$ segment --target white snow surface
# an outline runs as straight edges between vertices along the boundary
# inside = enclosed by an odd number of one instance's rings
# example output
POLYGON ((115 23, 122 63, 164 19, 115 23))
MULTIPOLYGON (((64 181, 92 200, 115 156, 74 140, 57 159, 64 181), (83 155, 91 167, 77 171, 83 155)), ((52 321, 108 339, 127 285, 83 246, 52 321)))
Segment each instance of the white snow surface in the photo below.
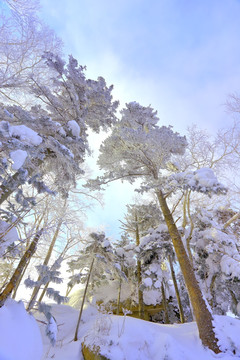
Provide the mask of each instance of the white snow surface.
POLYGON ((215 192, 222 191, 226 191, 226 189, 222 184, 218 182, 218 180, 213 171, 211 168, 202 168, 192 172, 183 172, 174 174, 171 178, 172 178, 171 184, 173 185, 178 183, 183 185, 184 184, 194 190, 198 189, 198 191, 206 192, 208 191, 215 192))
POLYGON ((56 345, 53 347, 46 335, 45 319, 43 315, 35 313, 41 331, 43 344, 43 353, 41 358, 41 344, 39 330, 36 322, 31 315, 27 314, 22 303, 18 303, 9 299, 6 304, 0 310, 0 360, 7 360, 83 360, 81 349, 82 341, 91 348, 95 346, 100 348, 100 353, 110 360, 210 360, 222 359, 227 360, 240 358, 240 320, 225 316, 214 316, 214 323, 220 347, 224 352, 217 355, 210 350, 203 347, 199 338, 196 323, 166 325, 158 324, 125 316, 118 316, 99 312, 94 306, 86 305, 83 312, 78 334, 78 341, 73 341, 79 311, 67 305, 52 305, 52 313, 57 322, 58 334, 56 345))
POLYGON ((149 277, 148 277, 144 279, 143 282, 146 287, 151 287, 152 285, 152 279, 149 277))
POLYGON ((13 151, 10 154, 11 159, 13 160, 12 169, 14 170, 18 170, 24 163, 28 155, 26 151, 18 149, 19 150, 13 151))
POLYGON ((44 355, 41 360, 46 360, 54 358, 56 360, 83 360, 81 352, 81 344, 84 340, 85 345, 92 347, 99 347, 102 355, 111 360, 162 360, 166 359, 171 360, 212 360, 220 359, 227 360, 239 358, 240 341, 239 337, 240 321, 226 316, 219 316, 215 317, 215 323, 222 350, 227 352, 216 355, 210 350, 203 347, 199 338, 197 327, 195 322, 183 324, 166 325, 158 324, 125 316, 110 315, 107 313, 99 313, 91 306, 85 307, 83 314, 83 320, 80 324, 78 340, 77 342, 72 341, 74 334, 78 315, 78 311, 68 306, 61 305, 53 306, 53 314, 57 321, 59 329, 59 336, 55 347, 51 347, 49 341, 44 334, 44 326, 41 324, 44 343, 44 355), (238 353, 234 356, 232 352, 233 349, 238 353))
POLYGON ((71 131, 73 136, 76 136, 74 137, 78 138, 80 134, 80 128, 76 121, 74 120, 70 120, 72 121, 68 121, 68 127, 71 131))
POLYGON ((0 310, 0 360, 40 360, 42 355, 42 340, 40 331, 36 321, 33 316, 27 313, 22 302, 17 302, 9 298, 0 310))
POLYGON ((24 143, 28 145, 33 145, 37 146, 41 144, 42 142, 42 138, 33 130, 24 125, 20 125, 12 126, 10 124, 9 132, 10 136, 17 137, 24 143))
POLYGON ((218 183, 217 177, 215 175, 212 169, 208 168, 202 168, 197 170, 196 170, 192 180, 194 182, 198 181, 197 182, 203 187, 209 188, 213 187, 216 183, 218 183))

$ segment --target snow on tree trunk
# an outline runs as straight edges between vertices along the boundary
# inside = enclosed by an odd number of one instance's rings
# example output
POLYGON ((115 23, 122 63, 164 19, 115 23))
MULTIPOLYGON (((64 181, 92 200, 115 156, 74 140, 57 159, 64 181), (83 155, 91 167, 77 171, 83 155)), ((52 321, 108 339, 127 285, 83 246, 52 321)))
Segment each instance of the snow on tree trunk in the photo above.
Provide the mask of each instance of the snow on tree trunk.
POLYGON ((12 293, 15 288, 16 285, 28 261, 32 256, 35 252, 37 247, 38 242, 43 232, 43 228, 42 230, 38 231, 33 240, 21 259, 16 269, 9 282, 4 289, 0 295, 0 307, 2 307, 7 299, 12 293))
POLYGON ((165 324, 169 324, 170 322, 169 320, 168 309, 166 296, 165 294, 164 283, 163 280, 161 284, 162 300, 164 311, 164 322, 165 324))
MULTIPOLYGON (((138 299, 139 313, 139 317, 140 319, 144 319, 144 305, 143 296, 143 292, 140 287, 142 282, 142 278, 141 261, 139 260, 137 260, 137 271, 138 289, 138 299)), ((136 217, 136 245, 139 246, 140 244, 140 237, 139 232, 137 214, 136 217)))
MULTIPOLYGON (((54 246, 58 237, 59 232, 62 224, 63 223, 63 219, 61 218, 59 221, 55 232, 50 245, 45 259, 43 263, 43 266, 47 266, 49 262, 54 246)), ((28 305, 27 309, 29 312, 32 308, 34 304, 40 289, 41 285, 37 285, 39 286, 35 286, 30 300, 28 305)), ((40 274, 36 282, 40 282, 41 278, 41 276, 40 274)), ((66 204, 66 201, 65 202, 66 204)), ((48 283, 49 285, 49 282, 48 283)))
POLYGON ((185 322, 185 318, 184 314, 181 300, 178 287, 175 273, 173 265, 171 256, 169 255, 168 259, 169 259, 170 268, 173 282, 175 290, 176 296, 178 302, 180 317, 181 324, 185 322))
POLYGON ((88 288, 90 280, 91 275, 92 273, 94 262, 95 259, 93 257, 91 264, 88 275, 87 281, 85 287, 82 301, 80 311, 76 328, 74 337, 74 341, 77 341, 78 339, 78 331, 81 319, 82 314, 85 301, 88 288))
POLYGON ((180 267, 184 277, 185 283, 187 287, 189 295, 199 332, 200 339, 202 340, 203 345, 208 347, 216 353, 221 352, 218 346, 218 341, 213 330, 213 320, 211 315, 204 300, 198 283, 195 276, 194 271, 192 267, 183 244, 182 240, 177 228, 164 196, 162 192, 159 189, 156 193, 164 217, 169 231, 178 260, 180 267))

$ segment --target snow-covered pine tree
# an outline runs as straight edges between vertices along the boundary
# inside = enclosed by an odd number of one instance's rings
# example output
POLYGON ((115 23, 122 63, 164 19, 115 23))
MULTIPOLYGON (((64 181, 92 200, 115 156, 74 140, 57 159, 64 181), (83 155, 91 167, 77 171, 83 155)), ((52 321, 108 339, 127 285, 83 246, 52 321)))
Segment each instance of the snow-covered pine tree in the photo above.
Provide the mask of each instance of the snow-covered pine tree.
POLYGON ((112 101, 111 91, 112 87, 107 87, 104 79, 92 80, 85 78, 84 67, 80 66, 73 57, 69 57, 69 61, 66 65, 62 59, 47 52, 44 57, 48 66, 54 74, 51 87, 41 84, 33 78, 33 84, 32 90, 37 100, 37 104, 28 109, 24 109, 19 106, 0 104, 0 111, 1 118, 0 127, 0 142, 2 153, 2 161, 0 167, 1 174, 0 203, 6 200, 14 191, 16 195, 16 200, 23 203, 23 207, 27 205, 21 187, 24 183, 35 187, 40 192, 49 191, 43 181, 43 175, 49 172, 55 175, 54 180, 54 189, 59 191, 66 195, 66 189, 65 185, 74 184, 77 175, 82 173, 81 164, 89 149, 87 138, 87 133, 89 129, 98 133, 102 129, 107 130, 115 121, 115 113, 118 103, 112 101))
POLYGON ((70 262, 69 265, 69 271, 73 272, 76 271, 70 278, 70 287, 73 287, 77 283, 85 284, 85 287, 82 301, 78 320, 74 337, 75 342, 78 337, 78 330, 80 323, 83 308, 90 284, 92 292, 103 282, 107 283, 109 279, 113 279, 120 276, 125 279, 126 277, 121 268, 120 264, 116 262, 116 258, 111 244, 108 238, 107 239, 104 232, 94 232, 90 234, 85 247, 77 259, 70 262))
MULTIPOLYGON (((120 311, 120 306, 123 301, 127 301, 130 306, 139 299, 137 295, 138 291, 138 285, 136 290, 136 284, 138 284, 138 277, 136 273, 136 245, 135 240, 130 237, 127 231, 121 235, 121 239, 114 243, 114 253, 118 264, 120 264, 122 272, 125 274, 128 284, 130 299, 129 296, 126 300, 126 295, 122 293, 123 278, 121 275, 118 280, 119 282, 117 302, 117 315, 120 311), (124 296, 124 300, 122 299, 124 296)), ((127 304, 123 306, 127 307, 127 304)))
POLYGON ((169 291, 169 297, 174 297, 175 307, 178 307, 179 311, 179 318, 181 322, 185 322, 185 318, 178 285, 174 268, 175 255, 167 226, 163 223, 154 229, 150 228, 147 235, 146 235, 140 239, 139 256, 142 260, 143 278, 143 283, 146 289, 152 289, 152 296, 156 298, 155 303, 161 299, 165 309, 165 319, 176 322, 177 320, 174 312, 175 310, 171 303, 171 312, 168 307, 164 298, 165 292, 163 292, 163 287, 167 287, 170 288, 169 284, 172 283, 174 287, 170 293, 169 291), (174 294, 174 289, 175 291, 175 297, 174 294))
MULTIPOLYGON (((140 204, 127 205, 127 213, 125 214, 124 221, 120 221, 121 223, 121 228, 132 236, 134 240, 136 245, 136 250, 140 243, 140 237, 146 234, 147 229, 150 227, 154 227, 159 222, 161 217, 161 213, 158 207, 153 203, 138 205, 140 204)), ((143 292, 141 287, 142 283, 142 276, 141 261, 137 258, 137 273, 138 295, 139 318, 144 319, 144 307, 143 292)))
MULTIPOLYGON (((61 274, 59 270, 61 266, 62 259, 58 258, 53 264, 52 266, 44 265, 37 265, 36 267, 37 273, 38 271, 39 276, 37 281, 32 280, 30 276, 24 281, 25 285, 30 288, 40 287, 38 288, 40 288, 50 282, 57 284, 61 284, 63 280, 61 277, 61 274)), ((60 295, 59 291, 55 290, 52 288, 47 288, 46 295, 50 298, 57 302, 59 304, 67 301, 66 297, 60 295)), ((37 293, 31 300, 28 306, 28 311, 30 311, 34 306, 36 302, 36 299, 37 293)))
MULTIPOLYGON (((104 174, 88 184, 96 189, 102 185, 118 179, 126 180, 132 183, 137 179, 142 179, 142 189, 147 190, 154 189, 170 235, 178 261, 182 271, 192 305, 202 343, 217 353, 221 352, 216 342, 218 342, 213 329, 212 317, 203 298, 199 285, 195 277, 194 271, 188 257, 179 232, 167 203, 164 187, 167 181, 165 172, 168 168, 172 155, 180 154, 184 154, 187 144, 186 138, 174 133, 171 127, 161 126, 160 128, 157 124, 159 120, 154 110, 150 107, 144 107, 135 102, 126 105, 126 108, 122 110, 122 118, 116 123, 110 136, 104 140, 100 148, 100 154, 98 160, 99 168, 104 170, 104 174)), ((195 189, 202 189, 196 183, 195 189)), ((217 184, 215 189, 217 192, 217 184)))
POLYGON ((221 314, 226 314, 230 309, 235 315, 239 315, 240 291, 239 292, 240 274, 240 256, 238 244, 239 242, 239 235, 233 230, 235 226, 224 228, 224 224, 222 221, 224 218, 224 213, 229 218, 227 210, 220 208, 213 211, 208 211, 205 209, 197 209, 193 217, 195 227, 193 232, 191 245, 192 243, 194 258, 194 266, 203 291, 214 313, 221 314))

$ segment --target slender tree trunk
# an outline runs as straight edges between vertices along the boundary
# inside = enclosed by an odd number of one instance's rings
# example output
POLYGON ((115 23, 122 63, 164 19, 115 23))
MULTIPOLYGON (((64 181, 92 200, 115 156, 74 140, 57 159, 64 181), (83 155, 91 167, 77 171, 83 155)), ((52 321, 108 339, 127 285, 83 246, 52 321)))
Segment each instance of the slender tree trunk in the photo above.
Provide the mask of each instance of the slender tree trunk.
POLYGON ((17 291, 22 280, 25 273, 27 269, 31 259, 29 259, 26 264, 19 279, 18 280, 13 293, 12 296, 13 299, 15 299, 17 291))
POLYGON ((122 278, 120 278, 119 281, 118 297, 117 302, 117 310, 116 314, 119 315, 120 311, 120 306, 121 292, 122 282, 122 278))
MULTIPOLYGON (((55 245, 63 220, 61 217, 60 221, 59 221, 55 232, 48 250, 47 254, 43 263, 43 266, 47 266, 51 257, 53 249, 55 245)), ((35 302, 41 286, 41 284, 36 286, 35 286, 30 300, 27 309, 27 311, 30 311, 34 305, 35 302)), ((37 281, 39 282, 41 281, 41 277, 39 274, 37 281)))
POLYGON ((42 228, 40 231, 38 231, 30 245, 22 257, 16 269, 9 282, 6 286, 5 288, 0 295, 0 307, 2 307, 7 299, 12 293, 15 288, 16 285, 29 259, 32 257, 36 250, 38 242, 42 234, 43 230, 42 228))
POLYGON ((45 285, 43 290, 38 300, 38 303, 42 303, 41 302, 45 294, 50 283, 50 281, 48 281, 45 285))
POLYGON ((182 228, 183 226, 184 230, 187 224, 187 191, 184 196, 183 209, 183 217, 182 228))
POLYGON ((229 225, 240 217, 240 212, 237 213, 232 217, 224 224, 223 229, 226 229, 229 225))
MULTIPOLYGON (((12 298, 15 299, 18 288, 22 280, 30 262, 31 258, 29 258, 27 262, 19 279, 16 285, 13 293, 12 298)), ((45 209, 43 213, 43 214, 36 219, 34 223, 34 226, 36 226, 36 233, 39 230, 41 223, 45 215, 46 211, 45 209)), ((29 239, 28 239, 26 243, 26 248, 28 248, 30 246, 29 239)))
POLYGON ((161 289, 162 295, 162 299, 164 311, 165 317, 164 322, 165 324, 169 324, 170 323, 169 318, 168 312, 168 308, 165 292, 163 281, 162 280, 161 289))
POLYGON ((180 318, 181 323, 184 323, 185 321, 185 319, 182 305, 180 296, 178 287, 177 282, 173 265, 171 256, 169 254, 169 258, 168 256, 170 266, 171 274, 174 286, 179 308, 180 318))
POLYGON ((80 311, 76 328, 75 332, 74 341, 77 341, 78 339, 78 332, 81 319, 84 305, 86 297, 87 291, 89 285, 91 274, 93 269, 94 261, 94 257, 93 260, 92 260, 88 275, 87 280, 85 287, 82 301, 80 311))
POLYGON ((189 190, 187 194, 187 206, 188 216, 190 223, 190 232, 186 240, 188 255, 189 258, 192 266, 193 266, 193 258, 191 249, 190 244, 190 242, 192 238, 192 234, 194 229, 194 225, 192 220, 190 208, 190 202, 191 190, 189 190))
POLYGON ((189 295, 199 332, 200 338, 204 346, 208 347, 216 353, 221 352, 217 344, 218 340, 215 335, 213 328, 212 317, 203 298, 199 285, 195 277, 194 271, 192 266, 190 262, 185 249, 180 235, 177 228, 162 191, 158 190, 156 194, 158 198, 160 206, 168 228, 178 260, 188 291, 189 295))
MULTIPOLYGON (((137 274, 138 290, 138 294, 139 312, 139 317, 140 319, 144 319, 144 305, 143 296, 143 292, 140 288, 142 281, 141 260, 137 260, 137 274)), ((140 237, 138 223, 137 214, 135 218, 136 222, 136 246, 139 246, 140 244, 140 237)))

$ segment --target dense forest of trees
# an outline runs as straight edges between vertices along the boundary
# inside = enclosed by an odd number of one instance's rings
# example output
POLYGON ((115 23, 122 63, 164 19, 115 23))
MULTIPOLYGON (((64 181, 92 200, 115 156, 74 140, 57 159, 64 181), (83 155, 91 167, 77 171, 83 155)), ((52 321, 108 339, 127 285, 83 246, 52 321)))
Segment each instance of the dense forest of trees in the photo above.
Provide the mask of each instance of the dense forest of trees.
MULTIPOLYGON (((238 120, 211 136, 196 126, 191 126, 183 137, 170 126, 161 126, 155 110, 132 101, 117 113, 119 103, 112 98, 112 86, 108 86, 102 76, 95 80, 86 78, 85 70, 72 55, 66 60, 62 57, 61 42, 37 17, 37 2, 5 0, 2 18, 0 53, 1 64, 0 73, 0 204, 0 270, 0 307, 9 296, 15 298, 22 282, 32 289, 26 307, 28 311, 36 308, 44 312, 51 325, 53 321, 50 307, 43 302, 46 295, 59 303, 65 302, 76 284, 82 284, 84 291, 77 329, 80 323, 82 308, 86 297, 97 293, 104 286, 114 293, 116 312, 120 312, 120 303, 125 300, 139 307, 139 318, 144 318, 145 307, 149 304, 163 304, 163 312, 154 320, 169 323, 196 320, 202 343, 216 353, 220 352, 212 322, 212 314, 226 314, 229 310, 238 316, 240 311, 240 248, 239 244, 240 210, 238 173, 240 164, 240 126, 238 120), (121 181, 136 182, 138 201, 127 204, 125 217, 119 221, 122 237, 117 240, 108 239, 102 231, 91 232, 85 226, 86 212, 100 197, 105 185, 118 180, 120 192, 121 181), (103 131, 108 133, 99 150, 98 166, 101 171, 100 177, 92 179, 86 164, 91 151, 88 140, 90 132, 99 133, 103 131), (61 264, 68 265, 67 294, 60 294, 52 284, 62 282, 61 264), (128 292, 122 290, 126 284, 128 292)), ((228 110, 238 116, 240 98, 235 94, 226 99, 228 110)), ((53 342, 55 338, 48 330, 53 342)))

